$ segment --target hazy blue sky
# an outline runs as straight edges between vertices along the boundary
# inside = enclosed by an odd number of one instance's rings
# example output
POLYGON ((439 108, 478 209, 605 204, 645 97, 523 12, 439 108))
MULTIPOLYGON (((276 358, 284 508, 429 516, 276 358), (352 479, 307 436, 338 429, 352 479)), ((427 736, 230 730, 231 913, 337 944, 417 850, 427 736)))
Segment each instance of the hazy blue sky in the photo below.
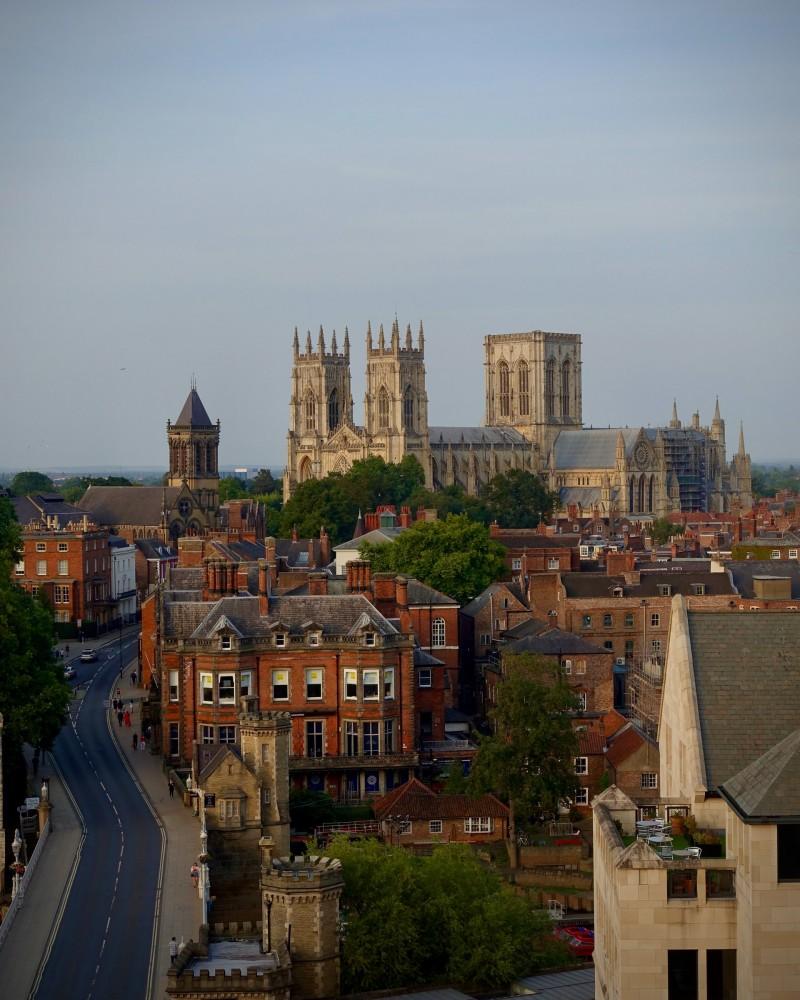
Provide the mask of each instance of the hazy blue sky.
POLYGON ((483 415, 482 338, 487 333, 542 328, 583 334, 584 420, 597 424, 664 423, 675 395, 683 418, 698 406, 706 423, 718 392, 731 441, 742 417, 754 460, 800 458, 796 429, 800 296, 800 3, 750 3, 321 2, 4 0, 0 8, 0 466, 166 465, 165 420, 177 417, 193 371, 208 412, 223 423, 221 462, 283 463, 293 328, 351 330, 356 418, 362 409, 365 323, 425 322, 430 422, 479 424, 483 415))

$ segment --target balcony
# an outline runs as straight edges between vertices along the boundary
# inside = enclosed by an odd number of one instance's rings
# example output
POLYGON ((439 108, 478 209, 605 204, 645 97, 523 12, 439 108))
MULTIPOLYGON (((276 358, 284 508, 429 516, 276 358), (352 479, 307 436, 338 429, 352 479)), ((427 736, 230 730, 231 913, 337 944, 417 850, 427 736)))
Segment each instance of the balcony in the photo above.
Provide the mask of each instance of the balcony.
POLYGON ((419 753, 410 753, 398 753, 350 756, 324 756, 320 757, 290 756, 289 763, 290 772, 331 771, 339 771, 390 768, 406 768, 419 766, 419 753))

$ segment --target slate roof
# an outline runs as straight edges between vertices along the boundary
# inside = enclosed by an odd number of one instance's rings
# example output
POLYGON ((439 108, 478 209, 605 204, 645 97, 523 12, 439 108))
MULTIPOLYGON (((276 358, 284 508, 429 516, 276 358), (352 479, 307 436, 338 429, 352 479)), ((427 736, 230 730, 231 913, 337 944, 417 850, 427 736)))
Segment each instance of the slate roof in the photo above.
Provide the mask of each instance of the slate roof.
MULTIPOLYGON (((561 430, 554 445, 554 454, 556 469, 615 468, 617 437, 621 432, 628 453, 639 436, 640 428, 597 428, 574 430, 561 430)), ((644 432, 650 437, 650 432, 644 432)), ((654 430, 651 437, 655 437, 654 430)))
POLYGON ((645 744, 646 738, 633 724, 629 723, 608 739, 608 747, 606 755, 607 760, 612 766, 617 767, 645 744))
POLYGON ((731 574, 736 588, 741 596, 747 598, 755 598, 753 577, 764 576, 787 578, 791 578, 791 599, 800 599, 800 563, 793 560, 748 560, 744 561, 734 561, 727 564, 727 568, 731 574))
POLYGON ((517 533, 501 529, 500 533, 492 536, 492 540, 497 542, 506 548, 523 549, 532 549, 573 548, 580 542, 580 535, 549 535, 529 534, 523 532, 517 533))
POLYGON ((82 508, 89 512, 98 524, 115 526, 124 524, 159 527, 162 520, 162 506, 166 503, 167 511, 175 506, 180 487, 145 486, 141 487, 113 486, 97 486, 89 485, 80 502, 82 508))
POLYGON ((177 559, 178 554, 176 549, 156 539, 136 539, 134 543, 137 549, 142 552, 146 559, 162 560, 163 559, 177 559))
POLYGON ((409 606, 426 605, 437 605, 458 606, 458 601, 431 587, 413 578, 408 578, 408 600, 409 606))
POLYGON ((477 797, 453 794, 437 794, 417 779, 412 777, 408 782, 391 792, 375 803, 374 810, 376 818, 380 820, 391 813, 396 812, 415 820, 445 819, 462 820, 467 817, 486 816, 498 818, 508 818, 508 808, 494 796, 489 794, 477 797))
POLYGON ((208 415, 206 410, 196 390, 192 388, 189 393, 181 411, 173 426, 181 427, 185 427, 189 426, 206 428, 214 426, 208 415))
POLYGON ((800 729, 796 729, 721 786, 720 791, 740 813, 750 819, 767 821, 776 817, 789 818, 800 818, 800 729))
POLYGON ((582 638, 574 633, 555 628, 537 635, 530 635, 512 642, 504 646, 504 652, 513 653, 529 652, 544 655, 595 655, 604 654, 613 657, 613 651, 605 649, 582 638))
POLYGON ((660 597, 658 587, 662 584, 670 584, 672 596, 677 595, 692 596, 692 584, 704 584, 705 595, 737 596, 727 573, 718 573, 665 569, 651 571, 641 571, 640 583, 627 583, 624 575, 608 575, 600 573, 564 573, 561 578, 568 598, 599 598, 611 596, 616 588, 622 588, 624 597, 660 597))
POLYGON ((42 521, 48 516, 57 516, 59 523, 63 526, 72 521, 80 521, 88 509, 67 503, 60 494, 48 493, 10 498, 18 521, 22 527, 32 521, 37 522, 42 521))
POLYGON ((431 655, 428 651, 416 645, 413 651, 413 665, 416 667, 428 667, 443 666, 444 662, 431 655))
POLYGON ((334 547, 334 551, 358 549, 364 543, 381 544, 394 541, 402 532, 409 529, 402 527, 388 528, 387 527, 374 529, 365 533, 360 536, 341 543, 334 547))
POLYGON ((688 613, 688 621, 702 742, 709 790, 715 790, 796 729, 800 718, 800 616, 789 613, 735 614, 733 613, 688 613))
MULTIPOLYGON (((601 505, 602 499, 602 487, 560 487, 559 492, 560 503, 564 507, 573 504, 579 505, 584 508, 588 508, 601 505)), ((619 488, 611 487, 610 494, 612 498, 618 498, 619 492, 619 488)))
POLYGON ((538 635, 545 631, 551 627, 550 623, 545 620, 533 618, 529 618, 504 631, 503 636, 505 640, 513 640, 520 639, 532 635, 538 635))
MULTIPOLYGON (((272 634, 270 626, 281 622, 291 634, 303 634, 310 622, 318 625, 324 635, 346 636, 363 624, 371 624, 377 633, 386 636, 397 636, 397 630, 362 595, 332 596, 327 595, 271 598, 268 616, 260 615, 258 598, 251 595, 227 596, 215 601, 201 601, 196 599, 197 591, 193 589, 189 600, 176 600, 168 595, 164 603, 164 634, 169 637, 203 639, 211 638, 221 617, 225 616, 234 628, 245 637, 268 636, 272 634)), ((190 595, 189 589, 179 593, 190 595)))
POLYGON ((461 614, 465 615, 469 617, 473 617, 488 603, 491 596, 500 592, 507 590, 515 596, 523 605, 527 607, 527 602, 518 585, 507 582, 495 582, 486 587, 480 594, 461 609, 461 614))
POLYGON ((429 439, 432 446, 445 445, 461 446, 461 444, 479 446, 501 446, 530 444, 524 436, 518 431, 512 428, 495 427, 429 426, 429 439))

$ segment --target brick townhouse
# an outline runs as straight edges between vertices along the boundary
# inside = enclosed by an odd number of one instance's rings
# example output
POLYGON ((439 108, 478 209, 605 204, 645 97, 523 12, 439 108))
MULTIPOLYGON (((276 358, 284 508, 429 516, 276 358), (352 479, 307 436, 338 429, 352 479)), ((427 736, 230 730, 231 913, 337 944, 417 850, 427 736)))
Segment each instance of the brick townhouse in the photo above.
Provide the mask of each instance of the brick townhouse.
POLYGON ((84 511, 65 502, 60 495, 46 494, 16 498, 11 501, 22 530, 23 553, 13 570, 15 580, 32 594, 44 594, 53 607, 55 620, 65 634, 78 631, 87 635, 107 627, 113 616, 114 604, 111 591, 112 575, 112 561, 109 546, 109 533, 92 522, 84 511))
POLYGON ((270 596, 268 565, 244 566, 213 561, 203 566, 173 569, 165 586, 149 598, 142 610, 142 664, 145 683, 153 669, 160 692, 162 751, 175 764, 191 760, 193 744, 239 743, 238 712, 241 697, 257 697, 259 709, 289 711, 292 723, 291 775, 293 785, 327 792, 337 799, 357 799, 382 793, 404 781, 419 763, 414 650, 406 581, 397 579, 395 597, 397 616, 393 624, 360 593, 270 596))
POLYGON ((524 577, 529 573, 558 570, 564 572, 579 569, 579 555, 578 551, 579 535, 558 535, 546 534, 544 524, 535 529, 502 528, 495 522, 490 527, 490 537, 506 549, 506 565, 511 574, 524 577))

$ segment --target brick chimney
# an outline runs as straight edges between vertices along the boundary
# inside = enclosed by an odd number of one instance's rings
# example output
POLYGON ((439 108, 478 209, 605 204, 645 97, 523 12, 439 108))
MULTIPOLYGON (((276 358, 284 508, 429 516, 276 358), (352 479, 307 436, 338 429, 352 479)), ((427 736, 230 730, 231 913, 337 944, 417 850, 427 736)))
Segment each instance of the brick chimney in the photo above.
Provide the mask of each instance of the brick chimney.
POLYGON ((609 551, 606 556, 606 567, 607 575, 612 576, 621 575, 634 569, 636 557, 634 552, 627 550, 626 551, 618 552, 609 551))
POLYGON ((296 524, 292 526, 291 537, 292 542, 298 542, 298 533, 296 524))
POLYGON ((328 594, 328 576, 326 572, 318 572, 308 574, 308 587, 309 595, 314 596, 323 596, 328 594))
POLYGON ((405 528, 409 528, 412 522, 410 508, 407 506, 402 506, 399 517, 399 526, 405 528))
POLYGON ((237 572, 237 592, 247 592, 249 587, 248 570, 246 565, 239 564, 237 572))
POLYGON ((368 560, 352 560, 346 565, 347 577, 347 589, 348 593, 366 593, 370 591, 371 587, 371 566, 368 560))
POLYGON ((266 560, 258 560, 258 583, 259 615, 266 616, 269 612, 269 568, 266 560))
POLYGON ((330 538, 324 526, 320 530, 319 560, 321 568, 326 566, 332 561, 332 550, 330 538))

